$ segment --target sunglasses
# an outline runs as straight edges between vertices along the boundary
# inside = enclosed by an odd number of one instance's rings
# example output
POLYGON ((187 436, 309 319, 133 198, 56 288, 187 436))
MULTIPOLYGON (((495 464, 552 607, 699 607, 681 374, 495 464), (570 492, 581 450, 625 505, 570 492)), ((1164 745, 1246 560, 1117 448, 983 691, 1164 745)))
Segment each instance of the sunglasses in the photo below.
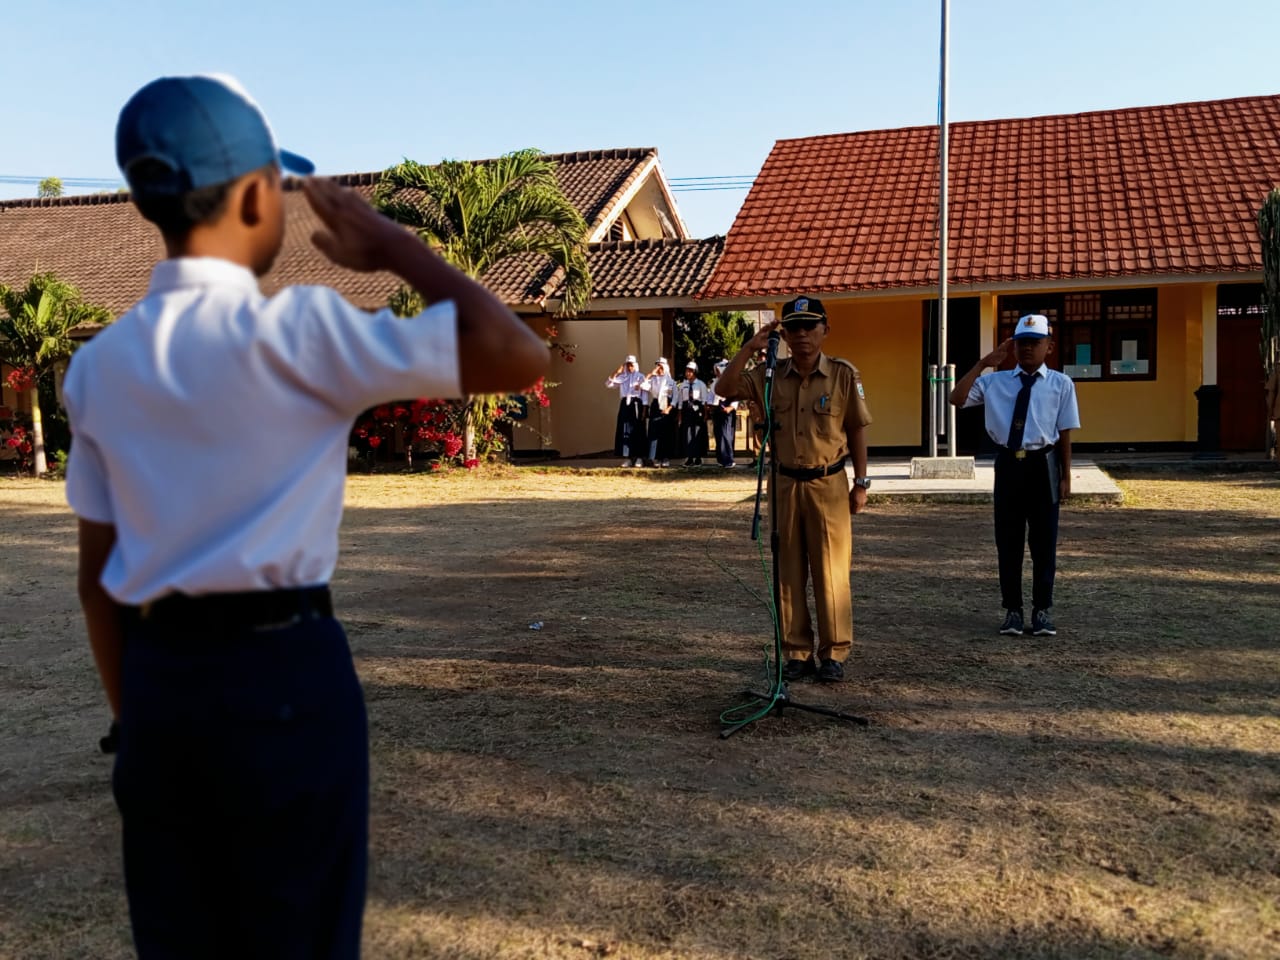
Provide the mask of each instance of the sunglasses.
POLYGON ((785 331, 793 333, 802 330, 807 332, 812 330, 823 321, 818 318, 804 318, 791 320, 784 322, 782 326, 785 331))

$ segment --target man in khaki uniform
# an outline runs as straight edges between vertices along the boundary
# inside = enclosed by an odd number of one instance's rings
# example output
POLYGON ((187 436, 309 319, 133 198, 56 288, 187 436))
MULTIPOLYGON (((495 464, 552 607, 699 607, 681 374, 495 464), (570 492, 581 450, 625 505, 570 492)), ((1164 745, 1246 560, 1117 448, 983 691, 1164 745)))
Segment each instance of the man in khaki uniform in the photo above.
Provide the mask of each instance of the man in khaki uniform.
MULTIPOLYGON (((780 324, 791 357, 777 362, 772 389, 773 448, 778 464, 777 484, 769 493, 776 501, 781 626, 784 658, 783 677, 789 681, 815 674, 821 682, 843 680, 843 665, 853 646, 850 584, 851 546, 850 514, 864 511, 869 485, 865 428, 871 421, 859 372, 849 361, 828 356, 820 349, 830 330, 822 303, 812 297, 799 297, 785 304, 780 324), (806 585, 812 572, 817 617, 817 659, 815 663, 813 627, 806 602, 806 585), (851 487, 845 471, 846 460, 852 458, 855 478, 851 487)), ((765 410, 765 366, 761 364, 748 373, 743 372, 748 359, 767 346, 775 321, 745 344, 719 378, 717 392, 724 397, 752 403, 765 410)))

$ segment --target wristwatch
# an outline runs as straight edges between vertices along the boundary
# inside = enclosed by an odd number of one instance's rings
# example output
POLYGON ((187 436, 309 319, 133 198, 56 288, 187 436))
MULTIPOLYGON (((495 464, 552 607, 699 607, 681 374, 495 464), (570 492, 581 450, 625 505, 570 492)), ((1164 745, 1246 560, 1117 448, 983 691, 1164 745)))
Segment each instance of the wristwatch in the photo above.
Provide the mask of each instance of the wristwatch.
POLYGON ((871 485, 871 479, 868 477, 856 477, 853 481, 854 486, 869 489, 871 485))

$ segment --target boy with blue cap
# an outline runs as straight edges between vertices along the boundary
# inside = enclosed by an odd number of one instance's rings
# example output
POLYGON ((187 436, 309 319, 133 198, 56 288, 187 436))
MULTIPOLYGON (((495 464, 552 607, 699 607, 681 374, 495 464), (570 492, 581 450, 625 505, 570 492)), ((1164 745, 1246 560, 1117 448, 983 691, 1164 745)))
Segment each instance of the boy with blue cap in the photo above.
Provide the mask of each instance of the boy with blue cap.
POLYGON ((1032 314, 1019 318, 1013 336, 979 361, 957 384, 950 396, 951 404, 964 407, 983 405, 987 432, 1000 449, 995 461, 994 521, 1002 602, 1006 612, 1000 634, 1018 636, 1026 630, 1040 637, 1056 635, 1052 614, 1060 504, 1071 492, 1071 431, 1081 426, 1073 380, 1044 363, 1052 347, 1050 323, 1044 315, 1032 314), (1025 622, 1022 591, 1023 557, 1029 542, 1033 571, 1033 608, 1030 624, 1025 622), (1012 353, 1018 366, 1006 372, 998 369, 1012 353), (981 377, 987 367, 997 371, 981 377))
POLYGON ((117 157, 138 210, 162 232, 168 258, 155 265, 146 297, 75 354, 63 388, 74 437, 67 473, 67 499, 79 518, 79 589, 95 660, 120 733, 113 785, 123 824, 125 881, 139 957, 357 957, 365 890, 368 809, 368 746, 364 704, 343 628, 333 617, 327 584, 336 563, 349 429, 359 411, 399 397, 507 392, 528 386, 547 370, 546 345, 501 303, 355 195, 328 181, 306 181, 305 195, 323 226, 311 239, 334 264, 358 271, 393 271, 433 305, 409 319, 357 310, 329 288, 295 287, 265 298, 256 285, 281 248, 285 225, 282 169, 311 174, 311 162, 277 147, 263 113, 233 80, 174 76, 149 83, 124 106, 117 125, 117 157))

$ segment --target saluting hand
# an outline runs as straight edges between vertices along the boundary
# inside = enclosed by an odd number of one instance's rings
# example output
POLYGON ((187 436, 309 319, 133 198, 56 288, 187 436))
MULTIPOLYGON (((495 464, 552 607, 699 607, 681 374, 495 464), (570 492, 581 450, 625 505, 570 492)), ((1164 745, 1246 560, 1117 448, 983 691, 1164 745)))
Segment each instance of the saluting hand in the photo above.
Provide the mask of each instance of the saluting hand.
POLYGON ((329 259, 339 266, 363 272, 388 268, 388 253, 395 244, 413 240, 407 231, 379 213, 354 191, 339 186, 331 180, 320 178, 303 179, 304 194, 325 228, 312 233, 311 242, 329 259))
POLYGON ((1013 347, 1013 342, 1012 338, 1008 338, 1000 344, 990 353, 985 356, 982 361, 984 366, 998 368, 1006 361, 1011 354, 1013 347))
POLYGON ((748 342, 746 346, 753 354, 768 347, 770 335, 774 330, 780 326, 780 321, 775 319, 765 326, 760 329, 748 342))

